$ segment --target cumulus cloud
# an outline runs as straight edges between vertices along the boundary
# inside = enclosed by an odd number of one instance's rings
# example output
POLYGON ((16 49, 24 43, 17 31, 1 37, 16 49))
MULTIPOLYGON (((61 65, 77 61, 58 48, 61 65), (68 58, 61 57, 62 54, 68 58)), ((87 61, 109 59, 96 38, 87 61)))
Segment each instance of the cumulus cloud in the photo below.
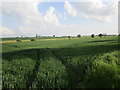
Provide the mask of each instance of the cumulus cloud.
POLYGON ((16 33, 14 31, 6 27, 0 26, 0 32, 3 36, 7 36, 14 35, 16 33))
POLYGON ((50 7, 46 12, 46 14, 47 15, 43 16, 42 15, 38 9, 38 7, 37 6, 41 3, 37 2, 33 1, 35 2, 11 2, 7 3, 7 2, 2 4, 2 7, 1 5, 3 15, 7 15, 7 16, 15 18, 19 21, 22 22, 23 25, 19 27, 18 31, 19 29, 21 32, 21 33, 29 35, 32 34, 40 33, 41 34, 45 32, 50 32, 47 30, 51 28, 49 27, 56 27, 54 26, 59 25, 59 21, 57 15, 55 13, 55 9, 54 7, 50 7))
POLYGON ((48 22, 52 23, 57 24, 59 23, 58 18, 55 13, 55 8, 51 7, 50 7, 48 11, 47 10, 45 17, 44 15, 44 19, 48 22))
MULTIPOLYGON (((70 3, 67 1, 65 1, 64 6, 64 7, 66 10, 66 12, 58 15, 55 8, 53 7, 49 7, 49 8, 44 16, 43 17, 40 11, 42 10, 38 10, 38 4, 39 6, 41 2, 40 2, 36 0, 33 3, 33 0, 30 1, 32 2, 8 2, 2 3, 2 7, 1 5, 0 8, 2 8, 2 14, 10 17, 15 18, 22 23, 22 26, 19 26, 18 29, 23 35, 27 35, 31 36, 36 34, 45 35, 50 35, 54 34, 59 35, 67 35, 71 33, 74 34, 76 34, 83 31, 83 33, 85 32, 85 28, 84 28, 79 25, 66 25, 60 24, 59 18, 60 19, 68 20, 70 18, 66 16, 69 14, 71 15, 74 17, 80 18, 82 16, 88 19, 94 19, 100 21, 107 21, 107 22, 111 21, 113 14, 114 16, 116 12, 116 8, 115 4, 112 3, 108 4, 103 3, 101 0, 96 0, 99 2, 94 2, 93 0, 89 0, 92 2, 87 3, 81 2, 77 2, 77 4, 72 5, 72 3, 70 3), (68 14, 66 14, 67 12, 68 14)), ((86 30, 88 30, 87 28, 86 30)))
POLYGON ((68 14, 69 14, 75 17, 77 16, 77 13, 73 6, 67 1, 65 1, 64 6, 68 14))
POLYGON ((38 18, 40 18, 41 14, 39 12, 37 8, 37 5, 40 3, 36 2, 26 2, 28 3, 24 2, 6 2, 1 4, 3 5, 1 6, 3 15, 8 15, 6 16, 12 17, 17 19, 23 23, 30 23, 28 22, 33 21, 37 19, 38 18))
POLYGON ((85 18, 90 19, 94 19, 100 21, 111 22, 112 21, 112 17, 115 15, 117 15, 117 10, 118 4, 117 6, 118 2, 117 1, 115 2, 116 1, 107 3, 102 2, 102 0, 95 0, 97 1, 91 0, 86 0, 89 2, 82 2, 83 1, 81 0, 81 2, 79 2, 73 7, 77 10, 77 11, 79 14, 79 16, 83 16, 85 18))
POLYGON ((111 22, 112 20, 112 18, 115 14, 116 16, 118 12, 117 7, 118 9, 118 1, 116 0, 116 1, 114 0, 114 2, 106 2, 106 3, 101 0, 85 0, 87 1, 83 0, 78 0, 80 1, 76 3, 78 4, 73 5, 67 1, 65 1, 64 6, 65 10, 66 8, 67 13, 75 17, 77 16, 78 18, 80 17, 84 17, 86 19, 93 19, 99 21, 107 22, 111 22))

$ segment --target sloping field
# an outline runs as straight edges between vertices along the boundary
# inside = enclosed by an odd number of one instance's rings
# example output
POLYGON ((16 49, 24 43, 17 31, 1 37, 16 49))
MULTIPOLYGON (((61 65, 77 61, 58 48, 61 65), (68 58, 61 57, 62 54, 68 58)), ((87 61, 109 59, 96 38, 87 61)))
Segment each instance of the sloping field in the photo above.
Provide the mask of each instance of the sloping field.
POLYGON ((41 40, 25 42, 24 42, 2 43, 2 65, 3 73, 2 71, 3 78, 2 76, 3 84, 3 89, 8 88, 24 88, 28 89, 33 88, 73 88, 71 87, 78 88, 118 88, 120 84, 120 64, 119 55, 118 44, 119 46, 118 37, 116 36, 109 36, 107 37, 103 37, 101 38, 97 37, 93 38, 89 37, 73 38, 69 40, 70 39, 54 39, 54 41, 51 37, 49 40, 41 40))

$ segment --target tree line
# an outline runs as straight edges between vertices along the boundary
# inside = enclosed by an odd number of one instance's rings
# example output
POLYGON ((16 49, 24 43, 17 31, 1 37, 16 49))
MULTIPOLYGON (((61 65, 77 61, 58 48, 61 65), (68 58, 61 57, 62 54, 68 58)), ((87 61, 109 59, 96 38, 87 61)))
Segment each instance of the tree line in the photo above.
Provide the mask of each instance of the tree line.
MULTIPOLYGON (((104 37, 108 35, 107 34, 103 34, 101 33, 97 35, 93 34, 91 34, 91 37, 94 38, 95 36, 99 36, 100 38, 104 36, 104 37)), ((81 36, 81 34, 78 34, 77 37, 80 38, 81 36)), ((71 37, 72 36, 68 36, 69 40, 71 37)), ((119 37, 120 35, 120 34, 118 35, 119 37)))

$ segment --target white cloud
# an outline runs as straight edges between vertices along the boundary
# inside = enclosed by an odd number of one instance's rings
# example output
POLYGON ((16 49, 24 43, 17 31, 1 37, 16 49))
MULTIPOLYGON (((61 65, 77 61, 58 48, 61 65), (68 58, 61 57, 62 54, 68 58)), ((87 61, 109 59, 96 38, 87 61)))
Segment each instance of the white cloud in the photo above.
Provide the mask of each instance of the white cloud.
POLYGON ((0 32, 3 36, 7 36, 14 35, 16 33, 14 31, 6 27, 0 26, 0 32))
POLYGON ((64 6, 68 14, 69 14, 75 17, 77 16, 77 13, 73 6, 67 1, 65 1, 64 6))
POLYGON ((58 19, 64 20, 62 19, 67 20, 68 18, 66 12, 62 13, 57 13, 56 12, 58 19))
MULTIPOLYGON (((35 2, 19 2, 3 3, 2 7, 0 5, 0 9, 1 7, 3 12, 3 15, 7 15, 7 16, 15 18, 22 22, 23 25, 18 28, 19 31, 24 35, 31 36, 35 36, 35 34, 46 35, 54 35, 52 34, 59 35, 68 35, 70 34, 75 35, 79 33, 83 33, 82 34, 89 32, 90 34, 89 28, 85 27, 84 28, 79 25, 66 25, 60 24, 59 19, 63 19, 65 20, 69 19, 66 14, 67 13, 60 14, 58 15, 54 7, 51 7, 47 10, 45 15, 43 17, 40 11, 42 10, 38 10, 38 5, 41 4, 37 1, 33 1, 35 2)), ((74 5, 76 6, 71 5, 67 0, 64 4, 64 6, 69 14, 75 17, 79 18, 78 14, 79 15, 83 15, 83 17, 91 19, 93 19, 101 21, 111 21, 112 16, 116 13, 115 9, 116 11, 115 5, 111 4, 107 5, 102 3, 103 2, 97 2, 99 3, 92 2, 88 4, 87 3, 83 3, 77 2, 78 4, 74 5)), ((105 30, 104 28, 103 30, 105 30)), ((97 31, 96 32, 97 34, 97 31)))
MULTIPOLYGON (((47 11, 45 16, 42 16, 42 15, 39 11, 37 6, 39 6, 37 5, 41 3, 37 2, 16 2, 18 3, 14 2, 10 2, 12 3, 3 3, 2 7, 1 7, 3 11, 3 15, 7 15, 7 16, 15 18, 22 22, 23 26, 20 26, 18 30, 20 30, 21 33, 27 35, 33 34, 33 35, 37 33, 43 34, 41 33, 46 34, 43 32, 49 32, 49 33, 53 31, 50 31, 50 28, 53 27, 53 28, 58 25, 59 25, 59 21, 57 15, 55 13, 55 9, 54 7, 50 7, 47 11)), ((55 30, 54 28, 53 30, 55 30)))
POLYGON ((89 0, 83 1, 85 0, 79 0, 79 2, 76 2, 78 3, 74 5, 74 6, 67 1, 65 1, 64 6, 65 10, 66 8, 67 13, 75 17, 83 17, 87 19, 93 19, 99 21, 107 22, 111 22, 112 21, 112 17, 116 15, 117 15, 118 11, 118 1, 113 0, 113 2, 106 2, 106 3, 101 0, 89 0))
POLYGON ((9 15, 7 16, 15 18, 17 19, 23 23, 23 26, 21 26, 17 29, 20 30, 21 34, 27 36, 35 36, 35 34, 46 35, 52 35, 54 34, 59 35, 63 33, 67 34, 68 32, 70 33, 71 31, 74 32, 72 27, 72 30, 71 28, 70 30, 71 26, 65 25, 60 24, 59 19, 57 18, 66 19, 64 20, 68 19, 66 13, 63 14, 65 15, 60 15, 59 17, 56 13, 56 11, 54 7, 51 7, 47 10, 45 15, 43 17, 42 15, 38 10, 37 4, 38 6, 39 2, 36 2, 32 3, 29 2, 25 3, 27 2, 21 3, 22 2, 16 3, 13 2, 9 3, 4 3, 3 7, 2 5, 3 10, 3 14, 5 15, 9 15))
POLYGON ((67 20, 68 18, 66 12, 64 12, 63 15, 64 20, 67 20))
POLYGON ((94 19, 100 21, 111 22, 112 21, 112 17, 115 15, 117 15, 117 7, 118 9, 117 3, 118 5, 117 1, 115 2, 116 1, 108 3, 103 3, 102 0, 95 0, 97 1, 91 0, 86 0, 89 2, 78 2, 74 7, 77 11, 79 14, 79 16, 83 16, 85 18, 90 19, 94 19))
POLYGON ((6 2, 1 4, 3 5, 1 6, 3 15, 8 15, 6 16, 12 17, 17 19, 23 23, 28 23, 28 22, 36 20, 38 18, 40 18, 41 14, 39 12, 37 8, 37 5, 40 3, 36 2, 26 2, 28 3, 24 2, 6 2))
POLYGON ((44 19, 48 22, 52 23, 57 24, 59 23, 58 18, 55 13, 55 8, 51 7, 50 7, 48 11, 47 10, 45 17, 44 15, 44 19))
POLYGON ((69 19, 65 16, 64 19, 65 20, 69 19))

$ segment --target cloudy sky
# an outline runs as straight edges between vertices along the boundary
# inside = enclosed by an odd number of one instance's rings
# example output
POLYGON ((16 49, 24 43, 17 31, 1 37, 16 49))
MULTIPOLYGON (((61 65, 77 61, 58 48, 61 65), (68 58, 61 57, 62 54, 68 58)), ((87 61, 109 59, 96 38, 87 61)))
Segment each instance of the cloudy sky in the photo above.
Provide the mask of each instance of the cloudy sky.
POLYGON ((4 37, 21 36, 21 35, 26 36, 35 36, 35 34, 38 34, 42 36, 54 35, 58 36, 71 35, 76 36, 77 34, 86 35, 91 35, 92 33, 97 34, 102 33, 113 34, 117 34, 118 32, 118 0, 81 0, 72 2, 72 0, 65 1, 65 0, 59 2, 54 0, 53 2, 41 0, 30 0, 30 2, 13 2, 15 1, 9 2, 5 1, 0 4, 0 9, 2 14, 0 14, 0 18, 2 22, 2 24, 0 26, 0 32, 2 32, 2 36, 1 34, 0 37, 4 37))

